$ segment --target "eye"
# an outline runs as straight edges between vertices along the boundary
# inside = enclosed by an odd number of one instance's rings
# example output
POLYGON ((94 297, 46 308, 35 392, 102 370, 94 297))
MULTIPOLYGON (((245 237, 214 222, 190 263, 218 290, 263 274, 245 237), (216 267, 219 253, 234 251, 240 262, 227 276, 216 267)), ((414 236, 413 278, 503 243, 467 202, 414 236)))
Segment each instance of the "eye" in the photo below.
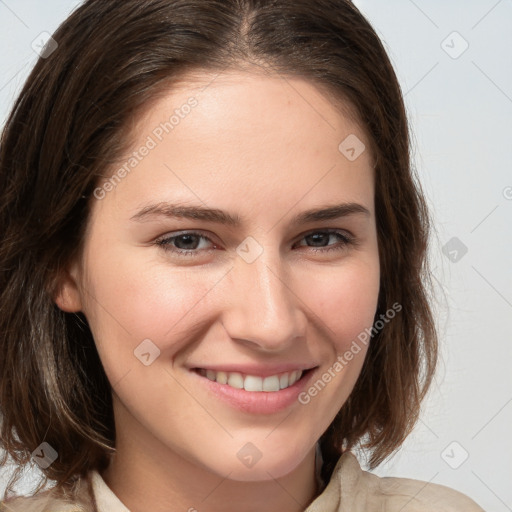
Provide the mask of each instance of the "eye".
POLYGON ((315 252, 323 252, 323 253, 334 250, 342 250, 351 245, 355 245, 356 242, 353 236, 349 235, 343 231, 331 229, 311 232, 303 236, 303 239, 318 245, 308 246, 310 248, 315 252), (327 245, 329 241, 333 238, 338 240, 339 244, 327 245))
POLYGON ((166 251, 169 251, 177 254, 181 256, 194 256, 199 252, 198 249, 205 250, 211 250, 201 246, 200 240, 207 241, 213 243, 209 238, 202 234, 197 232, 183 232, 183 233, 159 239, 155 243, 166 251))
MULTIPOLYGON (((216 248, 215 244, 206 236, 199 232, 182 232, 171 236, 166 236, 155 241, 155 244, 161 247, 165 250, 173 253, 179 256, 190 257, 198 256, 201 252, 212 250, 216 248), (208 244, 213 244, 209 248, 208 244)), ((312 251, 325 253, 329 251, 346 249, 347 246, 356 244, 355 238, 343 231, 331 229, 310 232, 300 239, 316 245, 307 245, 312 251), (337 240, 338 244, 328 244, 332 240, 337 240)))

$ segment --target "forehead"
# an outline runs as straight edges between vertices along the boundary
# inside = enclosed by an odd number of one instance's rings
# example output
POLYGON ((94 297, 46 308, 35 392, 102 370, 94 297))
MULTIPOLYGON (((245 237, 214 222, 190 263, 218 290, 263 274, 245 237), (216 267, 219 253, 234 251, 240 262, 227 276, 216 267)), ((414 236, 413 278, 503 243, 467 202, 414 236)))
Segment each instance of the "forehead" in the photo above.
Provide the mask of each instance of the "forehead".
POLYGON ((204 125, 204 121, 215 120, 216 129, 226 131, 235 128, 236 133, 250 133, 255 128, 265 129, 271 135, 278 127, 287 125, 296 129, 297 135, 319 130, 322 136, 329 135, 335 143, 339 136, 339 130, 358 132, 366 139, 364 127, 360 121, 356 108, 326 85, 313 82, 305 78, 261 71, 254 67, 249 70, 233 70, 217 72, 200 70, 186 74, 173 83, 172 87, 159 93, 154 99, 138 116, 137 131, 143 126, 146 130, 159 119, 168 120, 169 115, 180 110, 193 97, 199 104, 199 108, 194 108, 194 116, 186 123, 193 126, 196 132, 204 125))
POLYGON ((371 211, 373 192, 373 164, 369 149, 369 142, 348 104, 343 109, 313 83, 301 78, 241 71, 219 73, 197 73, 185 77, 154 99, 138 117, 131 139, 131 147, 118 164, 107 171, 107 177, 132 159, 133 166, 107 199, 130 203, 132 210, 147 201, 190 200, 248 206, 270 204, 290 209, 290 202, 325 202, 342 200, 365 201, 371 211), (347 140, 359 153, 355 159, 346 153, 347 140))

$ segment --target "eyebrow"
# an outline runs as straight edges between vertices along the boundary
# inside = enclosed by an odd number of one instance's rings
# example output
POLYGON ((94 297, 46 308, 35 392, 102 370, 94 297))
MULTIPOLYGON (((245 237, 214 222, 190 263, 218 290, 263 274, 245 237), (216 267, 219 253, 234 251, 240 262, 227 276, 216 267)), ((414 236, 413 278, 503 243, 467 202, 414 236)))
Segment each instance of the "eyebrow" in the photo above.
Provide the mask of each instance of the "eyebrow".
MULTIPOLYGON (((240 227, 243 223, 243 219, 237 214, 233 214, 219 209, 200 206, 189 206, 164 202, 154 204, 150 204, 144 207, 132 216, 129 220, 140 222, 148 221, 154 218, 162 217, 167 218, 181 218, 193 220, 198 220, 215 223, 232 227, 240 227)), ((369 210, 361 204, 350 202, 312 209, 302 212, 293 218, 291 222, 293 226, 319 221, 332 220, 356 214, 362 214, 369 217, 371 214, 369 210)))

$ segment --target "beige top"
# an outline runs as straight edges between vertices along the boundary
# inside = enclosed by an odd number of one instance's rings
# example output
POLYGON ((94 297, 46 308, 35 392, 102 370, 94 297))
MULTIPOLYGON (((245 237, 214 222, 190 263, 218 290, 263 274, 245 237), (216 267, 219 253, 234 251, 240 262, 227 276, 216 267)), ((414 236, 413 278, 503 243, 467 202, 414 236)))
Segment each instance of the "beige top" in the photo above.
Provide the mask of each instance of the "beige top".
MULTIPOLYGON (((303 512, 472 512, 485 512, 482 508, 464 494, 444 486, 417 480, 388 477, 382 478, 362 470, 355 456, 349 451, 340 457, 328 484, 322 493, 303 512)), ((77 500, 70 504, 52 496, 52 489, 42 492, 33 497, 19 497, 0 504, 0 512, 130 512, 106 484, 98 472, 93 471, 80 488, 77 500)))

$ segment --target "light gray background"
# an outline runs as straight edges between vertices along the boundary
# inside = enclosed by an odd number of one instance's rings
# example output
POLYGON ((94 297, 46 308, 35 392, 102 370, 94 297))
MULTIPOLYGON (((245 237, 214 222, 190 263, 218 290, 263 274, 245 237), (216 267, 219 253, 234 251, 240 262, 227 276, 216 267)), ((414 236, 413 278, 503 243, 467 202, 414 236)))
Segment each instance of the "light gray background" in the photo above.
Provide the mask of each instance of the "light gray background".
MULTIPOLYGON (((477 501, 487 511, 501 512, 512 511, 512 439, 509 433, 512 422, 512 327, 512 228, 512 0, 478 0, 465 1, 423 0, 356 0, 357 4, 373 25, 385 43, 403 88, 415 138, 415 162, 435 217, 437 237, 433 240, 431 254, 439 296, 437 313, 442 349, 442 361, 434 384, 417 427, 398 454, 375 471, 380 475, 404 476, 442 484, 461 490, 477 501), (455 236, 448 248, 446 256, 441 250, 455 236), (463 256, 461 243, 468 249, 463 256)), ((31 47, 32 42, 42 31, 53 32, 70 11, 81 2, 66 0, 0 0, 0 124, 4 121, 11 104, 37 58, 31 47)), ((27 482, 37 474, 28 472, 27 482)))

